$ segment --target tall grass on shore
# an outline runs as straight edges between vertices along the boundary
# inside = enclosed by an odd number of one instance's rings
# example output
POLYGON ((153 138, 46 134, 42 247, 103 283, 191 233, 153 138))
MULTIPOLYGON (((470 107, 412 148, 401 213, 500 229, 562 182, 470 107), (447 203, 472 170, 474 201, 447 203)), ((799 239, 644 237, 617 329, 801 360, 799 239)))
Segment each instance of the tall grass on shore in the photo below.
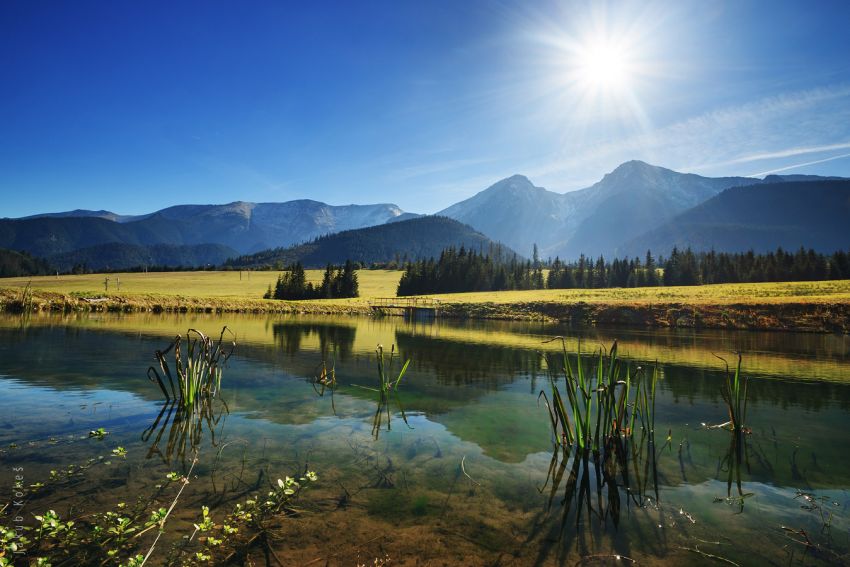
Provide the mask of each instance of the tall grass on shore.
POLYGON ((225 325, 217 341, 195 329, 188 329, 185 339, 178 334, 174 341, 164 350, 155 352, 161 374, 152 365, 148 370, 148 378, 159 386, 167 402, 173 399, 181 406, 188 409, 201 405, 204 401, 215 397, 221 387, 223 366, 232 354, 236 345, 235 340, 225 345, 225 333, 233 334, 225 325), (174 351, 174 373, 170 367, 165 356, 174 351), (184 339, 186 344, 186 355, 183 357, 182 346, 184 339), (167 379, 170 390, 166 386, 164 379, 167 379))

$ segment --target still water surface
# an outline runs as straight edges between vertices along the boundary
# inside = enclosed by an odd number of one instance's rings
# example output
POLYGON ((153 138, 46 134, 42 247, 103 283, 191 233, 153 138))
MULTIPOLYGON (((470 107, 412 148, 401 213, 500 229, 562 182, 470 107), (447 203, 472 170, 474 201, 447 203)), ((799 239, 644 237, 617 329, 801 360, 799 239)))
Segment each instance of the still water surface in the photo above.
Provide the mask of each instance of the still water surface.
POLYGON ((153 490, 169 471, 187 471, 192 443, 168 443, 159 389, 145 378, 155 352, 190 327, 216 334, 225 324, 236 333, 237 351, 225 370, 218 423, 201 434, 199 464, 169 530, 181 534, 205 504, 221 515, 272 480, 310 467, 320 479, 301 499, 302 514, 286 521, 276 552, 290 564, 351 565, 389 558, 391 564, 541 565, 608 564, 725 564, 720 558, 740 564, 842 564, 850 551, 850 440, 850 338, 842 336, 765 333, 573 330, 545 324, 316 317, 89 315, 0 318, 0 483, 11 486, 12 466, 24 466, 27 483, 47 482, 51 471, 107 455, 78 479, 40 492, 27 503, 29 515, 51 508, 68 518, 153 490), (588 469, 554 448, 547 411, 538 404, 538 393, 549 388, 545 354, 560 346, 542 342, 553 335, 567 335, 569 347, 590 351, 618 339, 621 357, 633 367, 659 364, 662 372, 656 404, 656 475, 647 467, 644 447, 627 481, 606 487, 592 461, 588 469), (745 457, 738 467, 729 457, 730 432, 706 427, 729 419, 720 393, 724 365, 714 354, 731 359, 742 350, 745 375, 751 377, 745 457), (359 386, 376 387, 375 345, 394 346, 411 366, 376 429, 377 395, 359 386), (312 382, 322 362, 335 365, 338 388, 321 396, 312 382), (103 441, 88 438, 87 431, 103 427, 110 433, 103 441), (117 445, 127 448, 127 458, 108 457, 117 445), (741 484, 727 482, 740 472, 741 484))

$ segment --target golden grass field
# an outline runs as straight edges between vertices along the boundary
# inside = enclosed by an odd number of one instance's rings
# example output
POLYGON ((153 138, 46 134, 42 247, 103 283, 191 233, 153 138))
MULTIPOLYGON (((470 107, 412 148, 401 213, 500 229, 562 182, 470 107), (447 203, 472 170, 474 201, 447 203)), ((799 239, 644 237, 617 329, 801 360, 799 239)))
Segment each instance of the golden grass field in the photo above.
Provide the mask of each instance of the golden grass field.
MULTIPOLYGON (((592 290, 570 290, 558 289, 450 294, 434 296, 447 303, 487 303, 506 304, 540 302, 626 305, 631 304, 668 304, 677 303, 699 305, 715 304, 778 303, 850 303, 850 280, 835 281, 740 284, 724 284, 686 287, 620 288, 592 290)), ((206 271, 202 272, 109 273, 109 290, 104 289, 105 274, 48 276, 27 278, 0 278, 0 288, 20 288, 30 283, 34 290, 66 294, 82 294, 120 296, 155 295, 206 298, 260 299, 270 284, 276 281, 279 272, 206 271)), ((359 303, 374 297, 393 297, 402 272, 386 270, 360 270, 358 274, 361 298, 349 300, 332 300, 336 303, 359 303)), ((307 270, 309 281, 320 282, 323 270, 307 270)))
MULTIPOLYGON (((0 287, 22 287, 31 282, 32 289, 58 293, 83 293, 133 296, 138 295, 175 295, 199 297, 225 297, 245 299, 260 299, 270 285, 275 283, 280 272, 272 271, 193 271, 184 272, 118 273, 109 274, 109 287, 107 292, 105 285, 106 274, 67 275, 17 278, 0 278, 0 287), (120 291, 117 285, 120 280, 120 291)), ((361 298, 394 296, 402 272, 385 270, 360 270, 358 276, 361 298)), ((325 270, 306 270, 308 281, 319 283, 325 270)))

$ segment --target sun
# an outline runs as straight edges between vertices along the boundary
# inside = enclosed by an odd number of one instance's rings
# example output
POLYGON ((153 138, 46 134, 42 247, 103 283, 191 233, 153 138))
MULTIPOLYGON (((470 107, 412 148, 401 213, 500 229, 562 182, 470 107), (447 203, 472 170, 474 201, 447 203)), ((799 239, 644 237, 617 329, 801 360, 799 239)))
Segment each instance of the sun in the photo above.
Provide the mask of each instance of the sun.
POLYGON ((631 73, 630 63, 627 51, 619 43, 606 39, 596 39, 581 46, 576 54, 576 63, 575 67, 578 81, 582 86, 590 90, 611 91, 628 87, 631 73))

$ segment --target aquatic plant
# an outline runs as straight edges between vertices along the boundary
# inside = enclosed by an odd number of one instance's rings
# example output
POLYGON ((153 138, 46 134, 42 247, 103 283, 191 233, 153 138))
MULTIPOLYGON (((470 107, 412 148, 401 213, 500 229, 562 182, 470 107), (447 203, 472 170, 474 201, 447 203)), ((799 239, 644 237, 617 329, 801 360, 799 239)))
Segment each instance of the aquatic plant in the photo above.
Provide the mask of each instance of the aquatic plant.
POLYGON ((332 358, 330 368, 324 359, 317 367, 315 376, 311 377, 309 380, 314 390, 320 397, 324 397, 325 393, 329 391, 331 400, 332 410, 335 416, 336 412, 334 397, 334 393, 337 384, 336 379, 335 362, 332 358))
POLYGON ((377 371, 381 389, 382 392, 387 393, 397 390, 400 382, 405 374, 410 363, 410 358, 405 362, 397 376, 393 380, 387 373, 388 369, 391 373, 395 355, 395 345, 393 344, 391 348, 391 352, 389 362, 385 365, 383 346, 379 344, 376 348, 377 371))
POLYGON ((382 344, 376 347, 376 357, 379 388, 374 388, 353 384, 353 386, 378 393, 377 408, 373 420, 372 434, 377 439, 383 426, 383 416, 385 411, 387 430, 391 429, 391 415, 388 398, 392 395, 395 400, 405 424, 409 425, 407 418, 397 393, 399 385, 407 370, 411 361, 410 358, 405 362, 397 376, 393 377, 392 369, 395 357, 395 345, 392 345, 389 361, 386 361, 382 344))
MULTIPOLYGON (((656 365, 649 378, 645 378, 644 370, 640 367, 633 373, 630 367, 624 369, 618 357, 618 348, 616 340, 607 353, 601 347, 594 357, 596 361, 595 372, 587 368, 583 360, 580 343, 573 364, 564 337, 556 337, 545 342, 560 340, 562 344, 562 375, 564 383, 564 395, 559 385, 560 379, 553 371, 549 375, 551 399, 542 389, 537 399, 543 399, 548 411, 553 432, 558 443, 565 446, 576 446, 579 450, 599 452, 614 441, 624 436, 632 437, 638 415, 643 430, 654 435, 655 419, 655 394, 659 373, 656 365)), ((556 366, 552 360, 548 362, 550 370, 556 366)))
POLYGON ((745 493, 743 487, 741 470, 743 465, 749 470, 749 465, 746 438, 742 435, 732 432, 729 448, 725 456, 718 465, 718 473, 727 472, 727 498, 715 498, 715 502, 722 502, 738 508, 737 514, 743 513, 746 499, 754 495, 751 493, 745 493), (736 489, 737 495, 733 497, 733 485, 736 489))
POLYGON ((91 438, 95 438, 101 441, 104 437, 110 433, 103 428, 104 427, 99 427, 99 428, 89 431, 88 436, 91 438))
POLYGON ((734 375, 730 372, 728 362, 724 359, 718 356, 726 365, 726 369, 725 382, 721 390, 722 396, 727 405, 729 416, 729 424, 736 435, 740 436, 744 430, 746 420, 747 404, 748 380, 741 375, 742 354, 738 353, 737 365, 735 370, 734 375))
MULTIPOLYGON (((564 485, 562 527, 576 502, 576 527, 580 523, 583 511, 618 524, 621 505, 620 486, 626 490, 628 501, 637 506, 646 506, 648 490, 653 490, 656 502, 659 496, 658 487, 657 453, 655 442, 655 395, 660 374, 657 363, 649 374, 641 366, 633 370, 619 361, 617 341, 607 351, 601 347, 594 355, 584 356, 580 344, 574 357, 568 354, 564 337, 556 337, 545 342, 561 341, 561 367, 556 356, 547 355, 547 366, 549 370, 549 394, 544 390, 539 391, 538 400, 543 400, 548 412, 555 445, 546 480, 541 492, 551 483, 549 502, 550 509, 560 486, 564 485), (599 502, 597 511, 591 503, 591 481, 594 477, 599 502), (603 505, 602 488, 607 486, 607 505, 603 505), (585 362, 595 362, 595 367, 585 362)), ((671 432, 667 440, 671 444, 671 432)))
POLYGON ((202 505, 201 516, 192 533, 180 538, 169 551, 156 555, 157 545, 166 530, 166 524, 180 497, 192 478, 191 470, 185 476, 170 472, 168 482, 157 486, 154 496, 140 496, 135 504, 119 502, 108 508, 86 513, 78 517, 66 517, 51 509, 34 516, 35 525, 13 526, 0 525, 0 567, 16 565, 23 556, 32 565, 116 565, 142 567, 149 562, 166 565, 232 564, 235 558, 242 557, 254 546, 261 543, 268 545, 268 531, 272 518, 295 513, 294 503, 304 488, 318 479, 316 472, 306 471, 300 475, 278 479, 264 495, 252 495, 225 515, 221 523, 214 521, 208 506, 202 505), (159 506, 159 497, 162 493, 177 488, 168 508, 159 506))
POLYGON ((174 398, 182 406, 187 408, 199 402, 202 398, 215 397, 221 386, 223 366, 232 354, 236 345, 235 340, 231 341, 228 351, 224 341, 225 333, 233 334, 225 325, 222 329, 219 339, 215 341, 210 337, 195 329, 189 329, 186 334, 186 357, 182 355, 182 345, 184 338, 180 335, 164 350, 155 353, 162 375, 152 366, 148 369, 148 378, 159 386, 167 402, 174 398), (174 375, 173 375, 165 356, 172 351, 174 352, 174 375), (167 378, 171 392, 167 389, 163 378, 167 378))

